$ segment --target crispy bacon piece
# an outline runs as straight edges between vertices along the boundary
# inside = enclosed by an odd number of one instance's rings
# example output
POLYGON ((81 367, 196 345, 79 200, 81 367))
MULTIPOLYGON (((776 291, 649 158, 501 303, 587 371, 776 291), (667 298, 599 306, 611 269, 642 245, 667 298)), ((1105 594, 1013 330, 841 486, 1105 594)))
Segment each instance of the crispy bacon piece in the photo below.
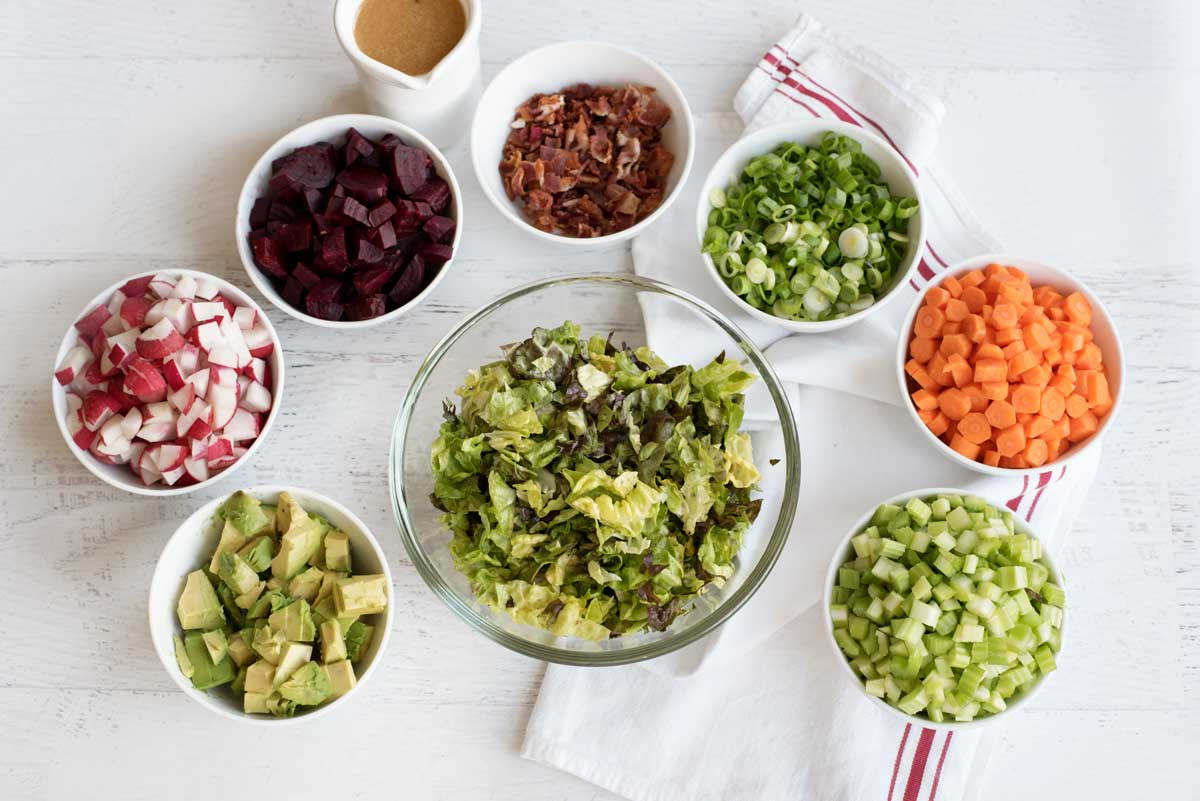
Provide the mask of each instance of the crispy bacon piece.
POLYGON ((596 237, 624 230, 653 212, 662 203, 674 157, 662 142, 662 128, 670 121, 670 108, 656 96, 654 88, 642 86, 601 87, 579 84, 550 95, 536 94, 517 108, 499 167, 509 199, 522 198, 525 217, 538 229, 573 237, 596 237))

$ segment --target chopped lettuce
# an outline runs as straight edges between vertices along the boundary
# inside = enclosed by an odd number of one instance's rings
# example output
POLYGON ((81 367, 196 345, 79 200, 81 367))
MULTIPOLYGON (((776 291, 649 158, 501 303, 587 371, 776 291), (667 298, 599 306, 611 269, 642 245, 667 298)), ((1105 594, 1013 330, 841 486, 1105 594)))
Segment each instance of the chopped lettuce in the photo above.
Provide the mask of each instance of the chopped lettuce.
POLYGON ((470 371, 458 391, 459 407, 445 403, 445 420, 430 453, 435 483, 432 497, 453 537, 450 546, 457 568, 468 577, 479 601, 555 634, 597 640, 650 629, 665 630, 707 586, 720 586, 732 573, 741 542, 761 503, 750 497, 759 479, 748 434, 740 432, 745 391, 755 376, 722 356, 697 370, 688 365, 670 366, 647 348, 616 347, 601 335, 582 341, 578 325, 568 322, 554 329, 536 328, 529 339, 503 348, 503 359, 470 371))

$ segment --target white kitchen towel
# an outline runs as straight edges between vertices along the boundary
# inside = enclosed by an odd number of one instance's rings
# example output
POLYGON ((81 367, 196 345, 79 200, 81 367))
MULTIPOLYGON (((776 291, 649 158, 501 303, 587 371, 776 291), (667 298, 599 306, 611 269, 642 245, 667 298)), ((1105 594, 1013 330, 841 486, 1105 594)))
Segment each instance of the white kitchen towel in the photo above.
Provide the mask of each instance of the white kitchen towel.
MULTIPOLYGON (((1095 471, 1099 454, 1028 477, 988 477, 960 468, 933 450, 909 419, 893 374, 899 324, 924 283, 961 259, 998 249, 931 161, 943 112, 942 103, 886 61, 803 16, 797 25, 767 51, 738 92, 734 104, 738 117, 701 118, 698 125, 696 164, 709 165, 741 133, 796 116, 838 119, 861 126, 890 142, 920 176, 928 240, 914 280, 873 319, 827 335, 795 335, 751 319, 717 291, 697 254, 693 216, 704 169, 699 169, 669 212, 633 245, 634 271, 691 292, 724 311, 761 346, 782 380, 789 382, 802 455, 800 502, 790 539, 771 576, 741 611, 717 631, 689 647, 644 665, 612 669, 548 668, 521 753, 638 801, 695 801, 699 799, 880 799, 910 801, 975 797, 990 751, 990 735, 941 732, 898 721, 872 706, 842 674, 823 631, 825 612, 819 595, 833 547, 858 517, 884 497, 920 487, 955 486, 1002 503, 1037 528, 1053 552, 1063 544, 1095 471)), ((649 344, 667 359, 702 359, 714 356, 711 330, 653 300, 643 300, 649 344)))

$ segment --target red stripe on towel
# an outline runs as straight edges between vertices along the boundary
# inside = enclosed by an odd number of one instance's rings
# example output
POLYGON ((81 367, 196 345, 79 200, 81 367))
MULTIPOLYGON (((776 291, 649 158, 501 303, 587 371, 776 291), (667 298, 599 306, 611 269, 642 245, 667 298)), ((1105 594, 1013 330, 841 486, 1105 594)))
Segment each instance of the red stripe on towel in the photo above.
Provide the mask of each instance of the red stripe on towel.
POLYGON ((934 735, 934 729, 922 729, 918 740, 903 797, 903 801, 917 801, 934 735))
POLYGON ((911 724, 906 724, 899 745, 896 755, 890 784, 887 799, 887 801, 892 801, 894 788, 896 783, 899 768, 909 733, 911 729, 911 724))
POLYGON ((1006 502, 1004 505, 1012 511, 1016 511, 1024 495, 1028 488, 1028 475, 1022 475, 1022 488, 1019 494, 1006 502))
POLYGON ((940 775, 945 761, 949 746, 953 736, 953 730, 947 733, 936 768, 928 801, 935 801, 937 791, 940 779, 940 775))
MULTIPOLYGON (((1036 509, 1038 503, 1042 495, 1049 483, 1049 477, 1053 471, 1048 471, 1039 478, 1039 484, 1038 491, 1034 498, 1026 517, 1028 523, 1031 519, 1036 509), (1044 482, 1040 479, 1046 478, 1044 482)), ((1065 464, 1057 480, 1060 480, 1065 474, 1067 466, 1065 464)))
POLYGON ((839 119, 850 124, 861 127, 860 123, 837 103, 829 98, 815 92, 804 86, 791 75, 792 70, 771 53, 767 51, 762 58, 782 73, 776 80, 823 104, 839 119))
POLYGON ((918 267, 918 273, 923 279, 927 281, 933 278, 934 273, 923 257, 919 262, 918 267))
POLYGON ((947 264, 931 245, 927 241, 926 246, 930 252, 933 256, 943 268, 947 268, 947 264))

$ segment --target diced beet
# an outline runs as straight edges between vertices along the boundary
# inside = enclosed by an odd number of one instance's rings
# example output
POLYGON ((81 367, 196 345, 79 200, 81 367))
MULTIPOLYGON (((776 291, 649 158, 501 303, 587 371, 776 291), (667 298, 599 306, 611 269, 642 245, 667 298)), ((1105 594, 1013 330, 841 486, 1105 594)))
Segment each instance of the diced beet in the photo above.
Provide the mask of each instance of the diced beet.
POLYGON ((272 205, 280 201, 289 202, 299 197, 299 192, 302 187, 299 183, 295 182, 289 175, 281 173, 272 176, 268 183, 269 192, 273 195, 272 205))
POLYGON ((86 315, 75 323, 75 328, 82 334, 89 336, 94 336, 100 329, 112 316, 112 315, 105 304, 99 304, 86 315))
POLYGON ((346 317, 351 320, 361 320, 370 319, 384 314, 386 310, 387 300, 386 296, 382 294, 374 294, 355 301, 346 307, 346 317))
POLYGON ((340 213, 343 218, 365 225, 367 223, 369 212, 366 206, 353 197, 346 197, 341 199, 341 208, 340 213))
POLYGON ((305 289, 304 285, 293 276, 289 276, 283 286, 281 293, 284 300, 291 306, 295 308, 303 308, 305 289))
POLYGON ((396 207, 389 201, 385 199, 370 209, 368 216, 367 225, 374 227, 378 227, 391 218, 396 212, 396 207))
POLYGON ((309 289, 309 297, 314 298, 320 302, 337 302, 342 296, 343 284, 339 279, 333 278, 323 278, 314 286, 309 289))
POLYGON ((410 233, 418 230, 424 221, 417 203, 403 199, 396 201, 397 212, 390 221, 397 232, 410 233))
POLYGON ((402 236, 398 236, 397 244, 389 254, 395 254, 399 259, 401 265, 406 264, 411 257, 417 252, 419 248, 427 239, 424 233, 409 233, 402 236))
POLYGON ((311 188, 305 188, 302 193, 305 208, 309 214, 314 215, 319 214, 324 199, 323 194, 320 190, 311 188))
POLYGON ((360 234, 355 237, 355 261, 360 264, 373 264, 378 262, 384 257, 384 251, 369 240, 365 234, 360 234))
POLYGON ((328 270, 338 272, 344 271, 349 265, 349 261, 346 237, 346 232, 344 228, 335 228, 330 230, 326 236, 321 239, 321 262, 328 270))
POLYGON ((329 233, 334 228, 339 227, 338 223, 327 216, 322 214, 313 214, 313 221, 315 228, 315 232, 318 237, 323 237, 329 233))
POLYGON ((418 190, 428 179, 430 160, 428 154, 418 148, 399 144, 391 149, 388 165, 390 173, 395 185, 403 194, 407 196, 418 190))
POLYGON ((253 206, 249 216, 249 224, 251 228, 261 228, 266 224, 271 201, 269 197, 265 196, 257 199, 253 206))
POLYGON ((300 221, 283 225, 273 237, 277 245, 284 251, 288 253, 310 249, 312 242, 312 224, 308 221, 300 221))
POLYGON ((264 228, 260 228, 251 231, 248 235, 248 241, 252 243, 254 241, 268 236, 267 230, 264 228))
POLYGON ((313 298, 311 293, 306 302, 305 308, 310 315, 318 318, 333 321, 341 320, 344 314, 345 308, 341 303, 322 301, 313 298))
POLYGON ((336 169, 333 146, 328 143, 319 143, 297 149, 276 162, 275 176, 285 176, 292 182, 305 187, 321 189, 329 185, 333 180, 336 169))
POLYGON ((346 188, 339 184, 335 184, 331 193, 333 197, 345 197, 347 194, 346 188))
POLYGON ((454 219, 439 215, 430 218, 423 226, 424 232, 436 243, 442 242, 448 239, 453 235, 456 225, 454 219))
POLYGON ((435 269, 440 267, 451 258, 453 252, 451 246, 444 244, 431 242, 427 242, 420 247, 418 252, 427 266, 435 269))
POLYGON ((402 306, 408 302, 419 293, 424 284, 425 269, 425 263, 421 256, 417 255, 412 258, 389 292, 389 297, 397 307, 402 306))
POLYGON ((388 133, 381 137, 378 143, 378 147, 383 150, 389 152, 397 146, 404 144, 403 140, 394 134, 388 133))
POLYGON ((361 299, 380 292, 396 272, 397 268, 394 264, 380 264, 360 271, 354 274, 352 281, 355 292, 361 299))
POLYGON ((385 250, 389 249, 395 246, 397 242, 397 237, 394 229, 390 221, 385 221, 383 224, 377 227, 365 229, 367 238, 376 245, 385 250))
POLYGON ((434 215, 432 208, 426 203, 422 201, 415 201, 416 211, 418 219, 420 220, 422 224, 432 218, 434 215))
POLYGON ((279 248, 274 240, 267 237, 262 237, 249 241, 255 264, 265 273, 276 278, 284 278, 288 275, 279 248))
POLYGON ((271 203, 268 215, 268 221, 274 221, 286 223, 290 223, 296 219, 296 212, 287 204, 276 200, 271 203))
POLYGON ((449 206, 450 198, 450 187, 441 177, 433 176, 425 184, 411 194, 409 199, 427 203, 436 214, 441 214, 449 206))
POLYGON ((291 276, 301 283, 305 289, 310 289, 320 281, 321 277, 309 266, 303 262, 298 262, 293 269, 291 276))
POLYGON ((348 193, 364 203, 374 203, 386 197, 388 182, 387 177, 382 171, 367 167, 348 167, 339 173, 336 179, 339 185, 344 186, 348 193))
POLYGON ((344 158, 347 165, 353 164, 361 158, 369 158, 376 153, 376 147, 372 142, 352 127, 347 132, 346 142, 344 148, 344 158))

